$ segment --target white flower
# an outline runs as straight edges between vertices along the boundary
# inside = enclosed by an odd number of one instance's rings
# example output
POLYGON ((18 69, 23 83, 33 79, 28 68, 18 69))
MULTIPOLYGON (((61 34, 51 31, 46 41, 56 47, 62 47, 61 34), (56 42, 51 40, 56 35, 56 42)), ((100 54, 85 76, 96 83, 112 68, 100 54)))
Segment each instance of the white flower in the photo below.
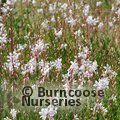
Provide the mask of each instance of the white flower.
POLYGON ((6 120, 13 120, 7 117, 3 119, 6 120))
POLYGON ((116 17, 113 17, 112 19, 114 24, 117 20, 116 17))
POLYGON ((120 4, 120 0, 116 0, 116 4, 119 5, 120 4))
POLYGON ((81 30, 80 29, 73 34, 77 35, 79 38, 81 34, 81 30))
POLYGON ((44 29, 48 29, 49 27, 48 23, 50 22, 46 19, 46 20, 43 21, 41 25, 44 29))
POLYGON ((15 51, 14 49, 13 53, 9 53, 9 56, 7 56, 8 59, 6 63, 5 62, 5 67, 8 68, 9 71, 12 72, 13 72, 14 67, 16 69, 18 69, 20 65, 19 58, 20 53, 17 53, 16 49, 15 51))
POLYGON ((119 18, 120 16, 120 7, 116 12, 116 13, 118 16, 119 18))
POLYGON ((64 9, 62 10, 66 10, 68 6, 67 2, 66 4, 65 2, 62 6, 61 4, 61 10, 64 9))
POLYGON ((36 53, 38 55, 42 53, 46 48, 47 44, 44 43, 43 40, 39 39, 34 46, 31 47, 31 50, 34 56, 36 56, 36 53))
POLYGON ((69 70, 73 70, 74 73, 77 73, 79 68, 78 65, 77 61, 75 60, 73 63, 71 60, 71 65, 69 69, 69 70))
POLYGON ((83 14, 86 16, 88 16, 90 7, 89 5, 85 5, 83 10, 83 14))
POLYGON ((27 44, 21 45, 23 44, 17 44, 17 47, 18 51, 23 50, 26 48, 27 44))
POLYGON ((108 23, 110 27, 113 27, 113 23, 111 22, 108 23))
POLYGON ((85 78, 89 78, 93 76, 93 73, 89 71, 86 71, 83 73, 84 77, 85 78))
POLYGON ((42 9, 37 9, 37 12, 43 14, 43 9, 41 8, 42 9))
POLYGON ((54 13, 56 10, 56 3, 52 4, 49 4, 49 11, 50 13, 54 13))
POLYGON ((62 59, 58 58, 57 60, 50 62, 50 64, 51 68, 55 67, 56 69, 61 70, 62 66, 62 59))
POLYGON ((2 83, 1 87, 3 91, 7 89, 7 84, 8 84, 6 80, 5 79, 2 83))
POLYGON ((74 114, 74 119, 72 120, 79 120, 77 113, 75 116, 74 114))
POLYGON ((4 44, 8 42, 6 29, 5 28, 4 24, 2 22, 3 18, 1 16, 0 19, 0 44, 4 45, 4 44))
POLYGON ((70 90, 70 87, 69 82, 66 82, 63 86, 66 91, 70 90))
POLYGON ((103 22, 100 22, 98 26, 99 29, 102 29, 104 25, 103 22))
POLYGON ((61 49, 65 48, 65 50, 67 46, 66 42, 65 44, 61 44, 61 49))
POLYGON ((96 3, 96 5, 97 7, 102 5, 102 2, 100 1, 96 3))
POLYGON ((97 24, 99 22, 98 19, 99 18, 93 18, 93 16, 88 16, 86 20, 86 21, 89 25, 93 25, 92 26, 97 24))
POLYGON ((42 119, 45 120, 47 118, 53 118, 54 116, 57 112, 57 108, 55 108, 55 107, 51 105, 46 108, 42 108, 40 112, 39 113, 42 119))
POLYGON ((22 67, 22 74, 25 75, 27 73, 33 73, 36 69, 37 65, 36 60, 37 59, 33 58, 31 59, 30 59, 28 63, 23 66, 22 67))
POLYGON ((36 0, 32 0, 32 3, 33 5, 36 4, 36 0))
POLYGON ((1 38, 0 36, 0 43, 3 44, 7 43, 8 40, 7 39, 5 34, 3 34, 1 38))
POLYGON ((105 72, 104 70, 103 76, 107 76, 116 77, 117 75, 117 73, 110 68, 112 67, 107 64, 108 65, 104 66, 105 72))
POLYGON ((96 103, 94 107, 94 113, 96 111, 97 113, 100 109, 102 111, 104 115, 109 111, 101 104, 103 103, 96 103))
POLYGON ((67 21, 67 14, 66 13, 62 13, 64 20, 66 17, 66 23, 67 21))
POLYGON ((31 89, 36 89, 37 87, 36 83, 35 85, 34 83, 31 87, 33 88, 31 89))
POLYGON ((53 23, 57 20, 55 20, 55 16, 53 15, 51 19, 51 23, 52 21, 53 23))
POLYGON ((89 48, 88 47, 84 47, 82 51, 83 52, 78 53, 78 57, 83 59, 87 59, 87 55, 89 54, 89 48))
POLYGON ((61 70, 62 66, 62 59, 58 58, 56 61, 55 59, 55 63, 54 63, 57 69, 60 70, 61 70))
POLYGON ((73 19, 73 17, 68 17, 70 18, 66 18, 67 23, 72 27, 75 25, 76 25, 76 19, 73 19))
POLYGON ((110 98, 111 100, 116 101, 116 99, 117 99, 115 95, 113 94, 110 98))
POLYGON ((70 15, 71 16, 73 12, 70 8, 69 11, 68 11, 70 15))
POLYGON ((13 108, 12 110, 11 108, 10 114, 12 115, 13 119, 15 119, 17 114, 17 111, 13 108))
POLYGON ((99 90, 103 89, 101 90, 103 90, 109 87, 109 80, 106 76, 106 78, 102 78, 97 81, 95 81, 94 87, 95 87, 99 90))
POLYGON ((42 60, 39 62, 39 69, 40 69, 43 76, 48 76, 49 75, 50 67, 49 63, 42 60))
POLYGON ((5 2, 9 5, 13 5, 16 1, 17 0, 8 0, 5 2))
POLYGON ((87 78, 88 76, 88 78, 93 76, 93 73, 95 73, 97 69, 98 65, 96 61, 93 62, 89 60, 86 60, 83 64, 85 67, 87 71, 84 73, 83 73, 87 78))
POLYGON ((7 13, 8 11, 9 10, 4 7, 1 8, 1 9, 3 13, 7 13))
POLYGON ((49 107, 48 105, 48 114, 50 117, 54 117, 54 116, 57 112, 57 108, 53 107, 55 106, 50 105, 49 107))
POLYGON ((45 120, 47 117, 48 113, 48 109, 46 108, 42 108, 40 112, 39 113, 42 119, 45 120))
POLYGON ((80 66, 79 70, 79 74, 80 74, 84 73, 85 69, 85 65, 84 64, 80 66))
POLYGON ((92 65, 92 70, 95 71, 96 71, 98 66, 97 61, 94 61, 92 65))
POLYGON ((14 4, 14 0, 8 0, 5 2, 7 3, 2 6, 4 7, 1 7, 1 11, 6 15, 8 15, 8 14, 12 9, 12 7, 9 7, 14 4))
POLYGON ((57 32, 55 28, 55 36, 59 38, 62 36, 62 29, 63 31, 62 27, 61 30, 57 32))

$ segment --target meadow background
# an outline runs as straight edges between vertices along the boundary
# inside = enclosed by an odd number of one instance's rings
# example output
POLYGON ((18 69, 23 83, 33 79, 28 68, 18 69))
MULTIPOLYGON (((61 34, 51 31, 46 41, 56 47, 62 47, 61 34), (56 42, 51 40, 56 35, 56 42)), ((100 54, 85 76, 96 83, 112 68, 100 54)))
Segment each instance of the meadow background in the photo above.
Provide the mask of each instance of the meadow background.
POLYGON ((120 120, 120 0, 46 0, 1 0, 0 3, 0 120, 38 120, 42 119, 55 120, 120 120), (67 90, 73 87, 80 88, 88 86, 97 90, 101 89, 105 91, 105 98, 99 98, 98 96, 92 105, 89 101, 82 109, 73 111, 71 110, 65 110, 57 109, 52 106, 44 108, 22 109, 16 105, 21 101, 15 96, 19 91, 20 89, 27 85, 31 85, 34 88, 47 83, 61 85, 67 90))

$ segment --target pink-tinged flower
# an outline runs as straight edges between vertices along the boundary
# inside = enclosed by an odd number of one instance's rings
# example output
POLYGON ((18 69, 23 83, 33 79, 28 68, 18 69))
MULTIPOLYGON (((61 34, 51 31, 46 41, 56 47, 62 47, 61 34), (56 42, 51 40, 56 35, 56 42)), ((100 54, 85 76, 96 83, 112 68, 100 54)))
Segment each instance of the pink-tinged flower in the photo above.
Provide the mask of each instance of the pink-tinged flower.
POLYGON ((39 39, 35 44, 35 45, 32 46, 31 49, 33 55, 35 56, 37 53, 38 55, 41 54, 44 50, 45 52, 45 50, 47 46, 48 45, 44 43, 43 40, 39 39))
POLYGON ((97 81, 95 81, 94 88, 95 86, 97 90, 103 90, 107 88, 109 88, 109 80, 106 76, 106 78, 102 78, 97 81))
POLYGON ((16 118, 17 112, 14 108, 12 109, 11 109, 10 113, 14 120, 16 118))
POLYGON ((66 44, 61 44, 61 49, 66 49, 67 48, 67 44, 65 43, 66 44))
POLYGON ((99 21, 98 18, 93 18, 93 16, 88 16, 86 20, 87 23, 92 26, 96 25, 99 21))
POLYGON ((83 14, 86 16, 88 16, 90 10, 90 6, 89 5, 85 5, 83 9, 83 14))
POLYGON ((101 29, 104 27, 103 21, 102 23, 101 21, 98 25, 98 28, 101 29))
POLYGON ((15 5, 13 4, 17 1, 15 0, 8 0, 5 2, 9 5, 15 5))
POLYGON ((74 17, 68 17, 70 18, 66 18, 66 21, 72 28, 75 24, 76 26, 76 19, 72 18, 74 17))
POLYGON ((55 60, 55 64, 54 62, 56 69, 61 70, 62 66, 62 59, 58 58, 59 59, 55 60))
POLYGON ((37 59, 33 58, 31 59, 30 59, 28 63, 22 66, 22 74, 25 75, 27 73, 31 73, 31 74, 36 70, 37 64, 36 60, 37 59))
POLYGON ((14 49, 13 53, 8 53, 10 54, 6 57, 8 58, 6 63, 5 64, 5 70, 7 68, 9 71, 13 73, 14 69, 18 69, 20 67, 20 63, 19 59, 20 53, 17 53, 16 49, 15 51, 14 49))
POLYGON ((42 108, 40 112, 39 113, 39 114, 43 120, 46 120, 48 113, 48 109, 46 108, 42 108))
POLYGON ((49 74, 50 68, 51 70, 49 62, 47 62, 43 60, 41 60, 38 64, 39 66, 40 71, 41 69, 41 74, 44 76, 48 76, 49 74))
POLYGON ((55 36, 59 38, 62 36, 62 31, 63 29, 61 27, 60 31, 56 31, 56 29, 54 30, 55 32, 55 36))
POLYGON ((110 27, 113 27, 113 23, 111 22, 108 23, 110 27))
POLYGON ((44 120, 46 120, 46 118, 53 118, 54 116, 57 112, 57 108, 55 108, 55 107, 51 105, 46 108, 42 108, 40 112, 39 113, 40 117, 44 120))
POLYGON ((69 71, 73 70, 74 73, 77 73, 79 68, 78 65, 77 61, 72 62, 71 60, 71 67, 70 65, 69 71))
POLYGON ((93 109, 93 111, 94 113, 99 111, 100 109, 103 113, 104 116, 108 111, 103 105, 102 103, 96 103, 93 109))

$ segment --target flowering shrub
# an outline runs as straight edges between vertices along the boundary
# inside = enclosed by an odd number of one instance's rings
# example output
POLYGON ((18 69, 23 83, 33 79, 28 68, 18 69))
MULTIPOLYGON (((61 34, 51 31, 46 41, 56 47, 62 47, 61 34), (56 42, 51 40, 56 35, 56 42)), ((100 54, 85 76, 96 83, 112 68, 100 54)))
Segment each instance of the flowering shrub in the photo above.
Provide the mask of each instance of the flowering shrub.
POLYGON ((79 120, 83 119, 88 120, 92 119, 93 120, 120 120, 120 101, 119 97, 120 91, 119 81, 120 77, 120 33, 119 35, 120 27, 120 0, 111 1, 107 0, 96 1, 84 0, 77 1, 77 0, 60 1, 42 0, 5 0, 7 1, 2 0, 0 3, 0 119, 3 120, 28 120, 33 119, 37 120, 41 119, 46 120, 79 120), (31 85, 32 89, 35 90, 39 86, 45 85, 49 87, 55 85, 67 91, 71 89, 80 89, 89 88, 97 91, 102 90, 104 91, 104 97, 95 96, 94 100, 90 98, 85 98, 86 101, 83 106, 76 108, 72 107, 64 110, 65 106, 60 107, 51 105, 44 107, 31 107, 27 109, 26 107, 20 106, 21 98, 20 100, 21 94, 19 94, 22 88, 27 85, 31 85))

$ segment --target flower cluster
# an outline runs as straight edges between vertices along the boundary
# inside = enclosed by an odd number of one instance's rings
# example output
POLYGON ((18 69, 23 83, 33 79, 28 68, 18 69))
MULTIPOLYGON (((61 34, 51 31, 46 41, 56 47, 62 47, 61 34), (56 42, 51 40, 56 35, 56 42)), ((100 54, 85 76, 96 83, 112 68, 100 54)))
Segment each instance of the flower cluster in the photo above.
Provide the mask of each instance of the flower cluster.
POLYGON ((52 119, 57 112, 57 108, 55 108, 55 107, 51 105, 46 108, 42 108, 40 112, 39 113, 40 115, 43 120, 46 120, 46 118, 52 119))
POLYGON ((71 60, 71 64, 69 70, 68 68, 68 73, 62 77, 65 78, 62 80, 66 83, 65 84, 64 86, 68 88, 73 84, 74 84, 74 75, 76 75, 77 73, 78 77, 78 86, 80 87, 84 83, 86 78, 89 79, 95 74, 98 66, 96 61, 91 61, 89 58, 90 52, 88 48, 86 47, 84 47, 82 51, 78 53, 78 54, 73 62, 71 60))
POLYGON ((14 69, 19 69, 20 65, 20 63, 19 59, 20 53, 19 53, 15 50, 14 49, 13 53, 9 53, 9 55, 7 57, 7 62, 5 64, 5 69, 8 69, 12 74, 14 71, 14 69))
POLYGON ((109 111, 104 107, 102 103, 96 103, 94 107, 94 108, 93 112, 96 113, 94 112, 102 111, 104 115, 109 111))
POLYGON ((4 44, 8 42, 7 34, 4 24, 2 23, 3 19, 2 15, 1 17, 0 15, 0 45, 3 46, 4 46, 4 44))

